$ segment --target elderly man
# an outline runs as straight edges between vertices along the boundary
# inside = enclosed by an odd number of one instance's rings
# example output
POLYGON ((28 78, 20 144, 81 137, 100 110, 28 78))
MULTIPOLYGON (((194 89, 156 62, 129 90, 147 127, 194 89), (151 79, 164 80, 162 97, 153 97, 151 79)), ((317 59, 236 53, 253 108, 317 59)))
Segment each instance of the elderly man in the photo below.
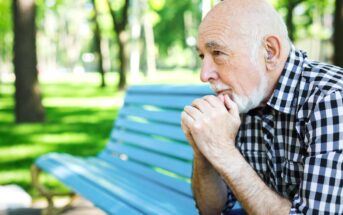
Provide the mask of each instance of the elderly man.
POLYGON ((224 0, 209 12, 199 27, 197 50, 202 61, 201 80, 210 83, 217 96, 206 96, 196 100, 190 105, 185 107, 182 117, 182 128, 194 150, 194 156, 192 186, 197 206, 202 214, 218 214, 229 211, 237 199, 248 214, 343 214, 343 72, 341 68, 309 60, 304 52, 295 49, 289 40, 284 22, 273 8, 263 0, 224 0))

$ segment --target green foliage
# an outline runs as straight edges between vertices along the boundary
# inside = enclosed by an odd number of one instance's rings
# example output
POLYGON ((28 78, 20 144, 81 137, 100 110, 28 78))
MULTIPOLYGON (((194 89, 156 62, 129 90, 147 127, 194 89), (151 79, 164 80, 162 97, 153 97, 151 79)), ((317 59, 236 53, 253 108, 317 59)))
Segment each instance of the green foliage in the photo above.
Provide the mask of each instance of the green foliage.
POLYGON ((329 17, 333 14, 334 8, 334 0, 275 0, 271 0, 272 3, 278 10, 283 16, 286 20, 286 16, 290 13, 289 8, 289 4, 296 5, 293 11, 293 23, 295 27, 295 31, 294 33, 295 39, 301 39, 310 37, 319 39, 323 40, 331 38, 332 32, 330 29, 330 23, 328 23, 329 17))
POLYGON ((0 51, 0 59, 6 59, 10 58, 12 50, 13 37, 12 28, 12 8, 11 1, 7 0, 0 0, 0 51))
POLYGON ((159 11, 165 7, 166 0, 149 0, 148 3, 151 9, 157 11, 159 11))
MULTIPOLYGON (((117 11, 116 16, 117 20, 118 18, 118 22, 121 22, 123 18, 122 16, 122 12, 121 12, 125 4, 125 0, 112 0, 107 0, 109 1, 110 1, 111 7, 116 13, 117 11)), ((103 1, 108 1, 106 0, 103 1)), ((130 2, 129 3, 130 5, 130 2)))
MULTIPOLYGON (((100 26, 101 36, 104 38, 110 39, 114 38, 114 33, 115 33, 113 29, 114 29, 112 19, 109 10, 107 2, 106 1, 108 0, 96 0, 97 7, 98 13, 98 21, 100 26)), ((92 20, 92 16, 94 16, 94 11, 92 10, 89 17, 89 20, 92 20)), ((90 24, 94 25, 94 23, 90 21, 90 24)), ((88 1, 91 2, 91 0, 88 1)))
POLYGON ((185 26, 184 21, 184 15, 188 10, 192 14, 194 22, 192 27, 197 28, 201 18, 200 4, 200 0, 186 1, 181 1, 165 0, 164 7, 156 12, 160 17, 160 22, 155 25, 154 29, 155 41, 158 46, 160 54, 165 55, 167 54, 169 48, 173 46, 178 44, 185 48, 186 46, 186 42, 185 40, 187 35, 185 26))

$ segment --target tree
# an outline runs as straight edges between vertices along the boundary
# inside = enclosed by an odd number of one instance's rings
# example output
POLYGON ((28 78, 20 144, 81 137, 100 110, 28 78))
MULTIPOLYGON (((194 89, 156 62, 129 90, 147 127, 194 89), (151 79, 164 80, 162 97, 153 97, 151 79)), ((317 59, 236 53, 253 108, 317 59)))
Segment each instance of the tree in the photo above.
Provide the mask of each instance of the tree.
POLYGON ((336 0, 335 7, 334 29, 334 50, 335 48, 334 57, 334 64, 339 65, 337 66, 343 67, 343 40, 342 42, 343 34, 343 0, 336 0))
POLYGON ((274 5, 284 16, 287 27, 289 33, 289 37, 293 42, 299 39, 304 38, 313 37, 321 40, 328 39, 330 34, 327 26, 324 26, 324 17, 328 15, 328 14, 332 14, 333 2, 332 0, 278 0, 274 5))
POLYGON ((106 85, 105 78, 105 72, 103 56, 103 52, 101 44, 101 35, 100 26, 98 18, 98 11, 96 3, 96 0, 92 0, 94 16, 93 14, 93 21, 95 25, 94 30, 94 40, 96 51, 98 55, 98 69, 101 76, 101 82, 100 86, 103 87, 107 86, 106 85))
POLYGON ((286 23, 288 30, 289 37, 291 41, 294 41, 295 37, 295 28, 294 24, 293 15, 294 10, 298 4, 299 5, 302 1, 303 0, 288 0, 287 3, 287 10, 286 23))
POLYGON ((13 0, 12 4, 14 25, 14 60, 13 60, 16 79, 15 84, 16 91, 15 94, 15 106, 16 122, 39 122, 44 121, 45 113, 42 105, 40 92, 38 84, 38 78, 36 48, 36 33, 35 18, 36 8, 34 0, 13 0))
POLYGON ((155 47, 155 42, 153 28, 149 14, 150 14, 150 11, 147 0, 143 0, 142 2, 143 8, 143 24, 144 34, 145 44, 146 56, 147 68, 147 72, 146 72, 148 76, 153 76, 156 72, 156 66, 155 47))
POLYGON ((119 79, 118 86, 119 90, 123 90, 126 86, 127 63, 125 52, 126 45, 128 40, 128 36, 127 36, 125 31, 127 23, 128 23, 128 16, 129 0, 124 0, 124 4, 120 10, 115 11, 112 5, 110 0, 107 0, 115 31, 116 39, 118 43, 119 49, 118 58, 119 56, 119 79))
POLYGON ((294 41, 296 38, 296 27, 294 19, 294 11, 296 7, 304 1, 305 0, 282 0, 278 2, 277 8, 282 9, 280 8, 285 8, 286 10, 285 18, 285 22, 287 26, 288 31, 288 35, 291 41, 294 41))
POLYGON ((201 11, 199 7, 200 3, 200 0, 183 1, 165 0, 164 7, 157 11, 157 14, 161 17, 159 23, 158 21, 154 27, 154 31, 155 41, 158 45, 159 51, 160 56, 168 56, 168 50, 175 45, 179 45, 183 48, 189 48, 186 42, 186 37, 191 35, 187 35, 186 31, 192 34, 192 36, 196 36, 197 28, 201 20, 201 11), (192 27, 195 29, 186 29, 184 18, 186 12, 190 12, 193 16, 194 21, 192 27))

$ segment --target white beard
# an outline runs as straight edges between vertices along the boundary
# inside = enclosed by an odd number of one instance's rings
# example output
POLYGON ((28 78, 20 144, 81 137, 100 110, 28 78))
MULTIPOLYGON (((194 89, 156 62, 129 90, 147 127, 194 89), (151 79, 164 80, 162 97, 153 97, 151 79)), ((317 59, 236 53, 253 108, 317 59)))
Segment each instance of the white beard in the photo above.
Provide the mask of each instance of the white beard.
MULTIPOLYGON (((235 93, 230 94, 232 100, 235 102, 238 107, 240 113, 247 113, 248 111, 257 107, 261 104, 265 96, 267 87, 267 80, 265 76, 261 74, 261 78, 260 83, 256 90, 254 90, 250 96, 240 96, 235 93)), ((224 90, 230 90, 230 87, 222 83, 211 83, 212 90, 216 92, 224 90)))

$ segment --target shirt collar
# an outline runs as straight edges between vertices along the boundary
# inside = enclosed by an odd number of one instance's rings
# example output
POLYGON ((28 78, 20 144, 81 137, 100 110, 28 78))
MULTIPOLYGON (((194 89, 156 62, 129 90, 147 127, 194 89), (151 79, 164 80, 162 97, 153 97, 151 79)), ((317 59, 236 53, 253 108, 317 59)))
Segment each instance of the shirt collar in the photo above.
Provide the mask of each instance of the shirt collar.
POLYGON ((306 57, 307 59, 306 53, 296 49, 292 44, 291 49, 283 70, 277 84, 277 86, 274 91, 267 104, 274 109, 278 111, 283 113, 290 114, 295 104, 294 99, 296 99, 297 93, 298 93, 296 89, 298 85, 298 81, 300 80, 300 76, 302 71, 302 65, 306 57))

